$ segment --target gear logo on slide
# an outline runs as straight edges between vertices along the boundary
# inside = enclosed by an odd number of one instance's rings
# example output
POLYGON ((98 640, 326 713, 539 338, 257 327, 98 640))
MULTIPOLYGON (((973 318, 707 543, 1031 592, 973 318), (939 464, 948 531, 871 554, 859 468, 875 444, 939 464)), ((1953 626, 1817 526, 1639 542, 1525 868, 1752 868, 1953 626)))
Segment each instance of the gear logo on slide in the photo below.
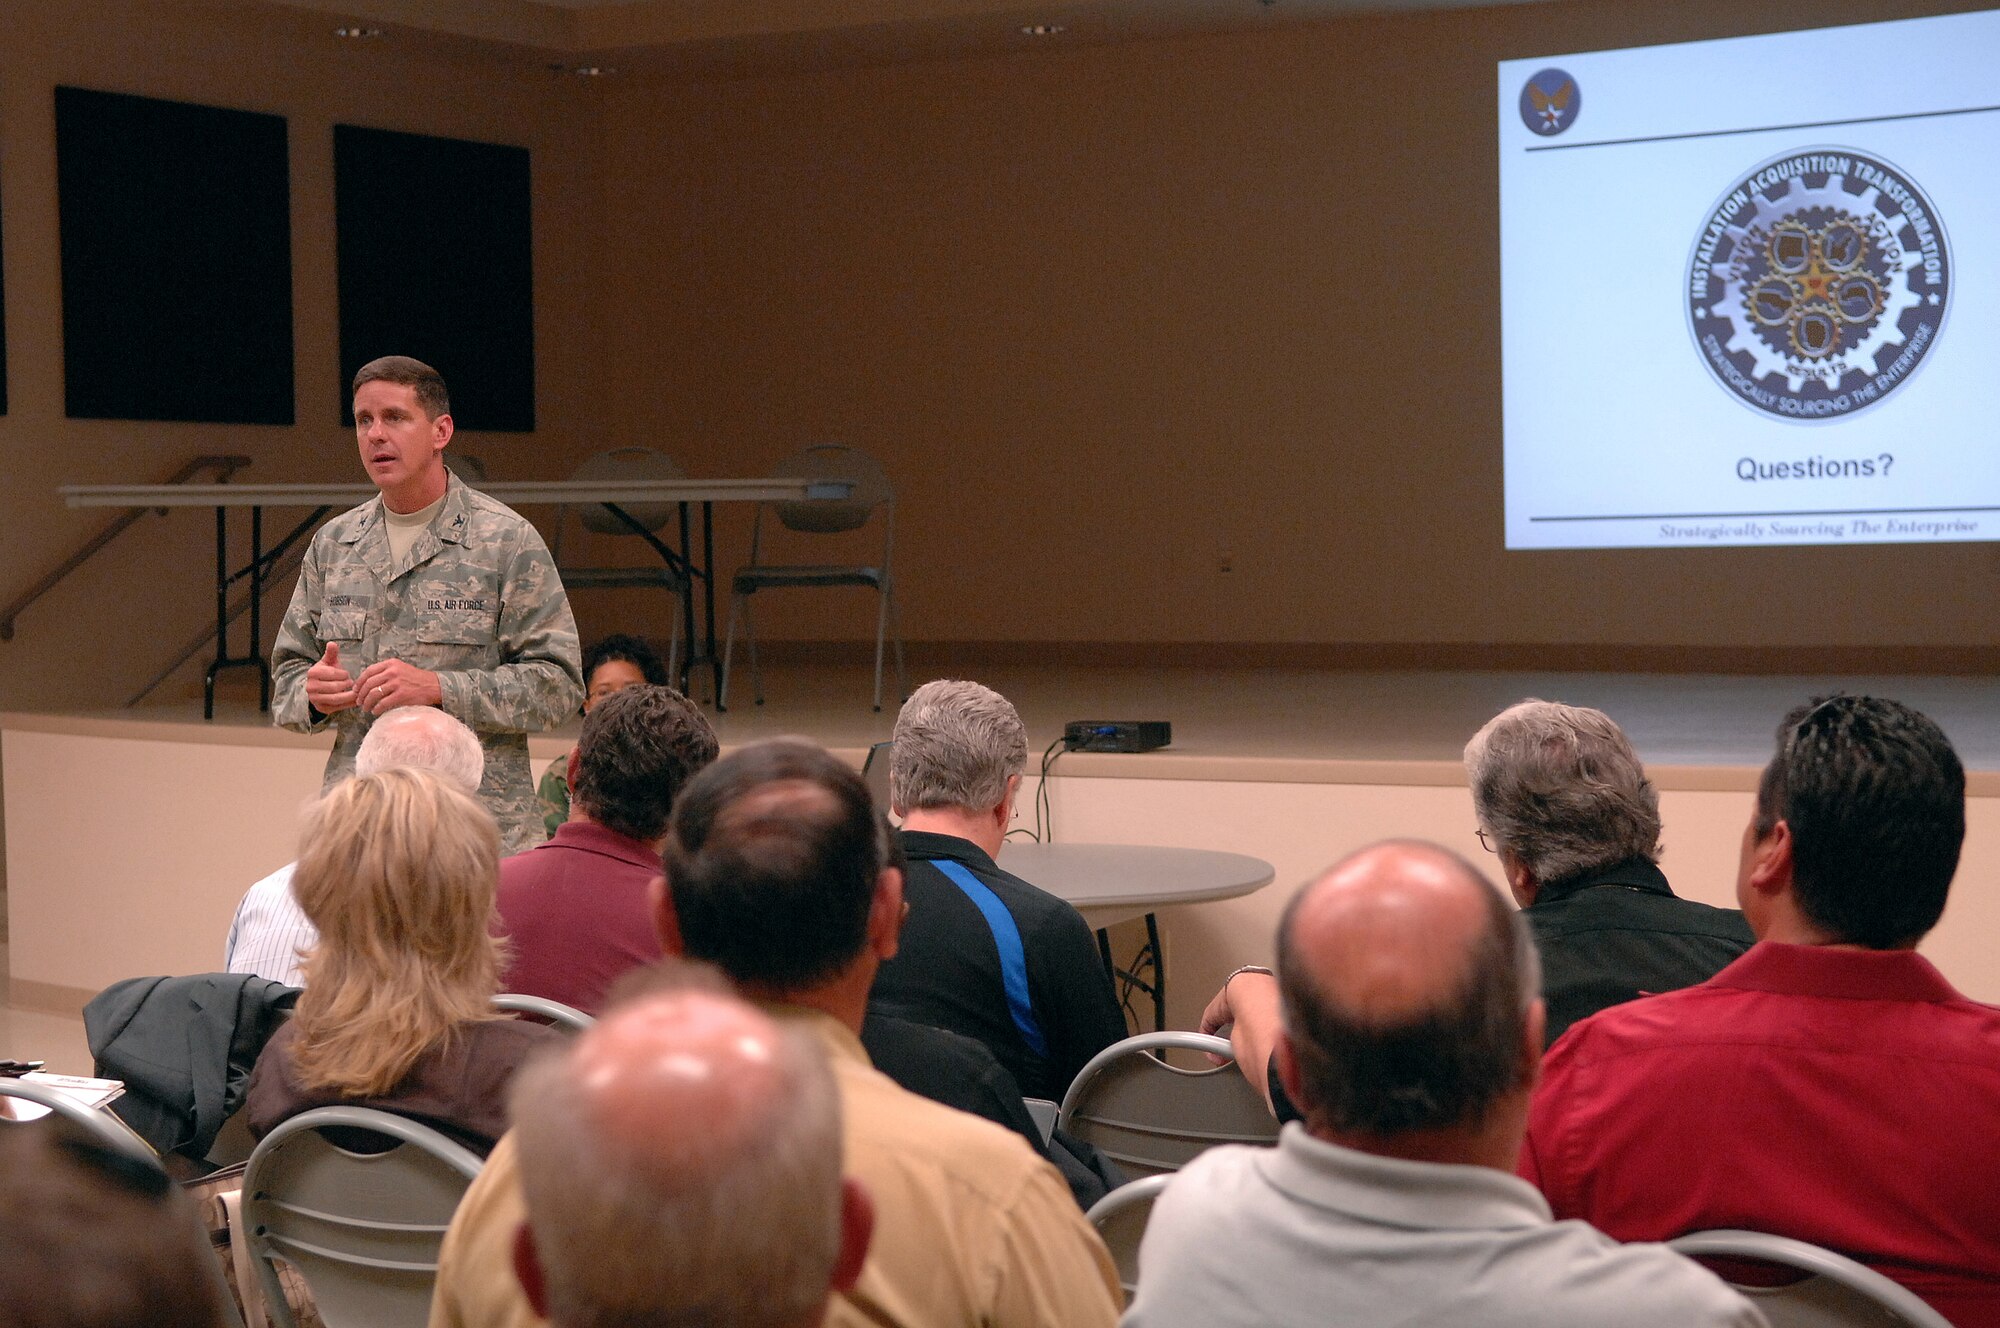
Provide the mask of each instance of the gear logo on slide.
POLYGON ((1832 422, 1878 405, 1907 383, 1935 346, 1946 316, 1952 271, 1945 229, 1927 197, 1910 176, 1881 159, 1845 147, 1797 150, 1760 163, 1725 191, 1703 222, 1689 260, 1688 287, 1690 326, 1697 350, 1721 388, 1752 409, 1793 422, 1832 422))
POLYGON ((1524 84, 1518 100, 1519 113, 1523 122, 1532 132, 1545 137, 1560 134, 1575 122, 1581 106, 1581 95, 1575 80, 1562 69, 1550 67, 1537 72, 1524 84))

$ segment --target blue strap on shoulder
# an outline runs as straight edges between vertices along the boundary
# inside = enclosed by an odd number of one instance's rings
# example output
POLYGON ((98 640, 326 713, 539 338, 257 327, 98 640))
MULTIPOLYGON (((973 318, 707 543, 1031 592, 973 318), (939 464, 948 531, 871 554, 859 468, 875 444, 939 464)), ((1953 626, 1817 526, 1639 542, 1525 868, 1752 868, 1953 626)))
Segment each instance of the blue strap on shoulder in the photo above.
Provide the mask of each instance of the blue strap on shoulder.
POLYGON ((1046 1040, 1034 1014, 1030 997, 1024 945, 1015 919, 995 893, 960 862, 949 859, 934 859, 930 862, 960 889, 982 914, 995 940, 999 955, 1003 985, 1011 1019, 1031 1052, 1038 1057, 1047 1056, 1046 1040))

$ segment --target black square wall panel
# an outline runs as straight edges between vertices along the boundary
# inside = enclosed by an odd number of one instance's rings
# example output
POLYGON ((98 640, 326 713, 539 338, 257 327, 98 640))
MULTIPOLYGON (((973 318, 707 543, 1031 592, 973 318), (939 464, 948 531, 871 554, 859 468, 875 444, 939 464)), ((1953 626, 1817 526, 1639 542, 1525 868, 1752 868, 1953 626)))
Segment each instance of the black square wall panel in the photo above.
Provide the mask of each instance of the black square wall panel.
POLYGON ((55 88, 66 406, 69 417, 285 425, 295 422, 287 121, 276 116, 68 87, 55 88))
POLYGON ((530 431, 535 427, 534 340, 532 291, 530 161, 527 149, 337 124, 334 131, 343 420, 351 420, 349 383, 360 366, 384 354, 412 355, 442 373, 451 394, 455 424, 463 430, 530 431))

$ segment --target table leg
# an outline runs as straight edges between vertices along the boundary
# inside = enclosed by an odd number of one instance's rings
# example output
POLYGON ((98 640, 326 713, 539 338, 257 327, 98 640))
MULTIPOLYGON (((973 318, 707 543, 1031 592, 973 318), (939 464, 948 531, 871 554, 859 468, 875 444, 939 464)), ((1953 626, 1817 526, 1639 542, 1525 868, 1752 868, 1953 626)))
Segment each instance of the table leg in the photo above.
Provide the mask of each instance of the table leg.
POLYGON ((227 563, 227 541, 226 508, 219 505, 215 508, 215 555, 216 617, 215 655, 204 675, 204 720, 213 720, 214 692, 217 675, 226 665, 228 656, 226 636, 228 623, 227 593, 230 580, 227 563))
MULTIPOLYGON (((204 676, 204 719, 213 720, 215 682, 222 670, 237 667, 252 667, 258 671, 260 711, 269 711, 271 683, 268 661, 261 654, 261 600, 267 561, 261 546, 261 506, 250 506, 250 561, 239 571, 232 572, 228 565, 226 507, 216 506, 216 605, 217 611, 215 655, 204 676), (236 581, 247 578, 250 585, 250 636, 247 655, 232 656, 228 643, 229 623, 228 592, 236 581)), ((295 532, 285 543, 289 545, 299 532, 295 532)))
POLYGON ((1114 959, 1107 929, 1099 928, 1096 933, 1100 957, 1113 984, 1121 1008, 1128 1009, 1133 992, 1141 992, 1151 998, 1154 1009, 1156 1031, 1166 1031, 1164 966, 1156 915, 1149 912, 1144 917, 1148 938, 1134 956, 1129 969, 1118 967, 1114 959))

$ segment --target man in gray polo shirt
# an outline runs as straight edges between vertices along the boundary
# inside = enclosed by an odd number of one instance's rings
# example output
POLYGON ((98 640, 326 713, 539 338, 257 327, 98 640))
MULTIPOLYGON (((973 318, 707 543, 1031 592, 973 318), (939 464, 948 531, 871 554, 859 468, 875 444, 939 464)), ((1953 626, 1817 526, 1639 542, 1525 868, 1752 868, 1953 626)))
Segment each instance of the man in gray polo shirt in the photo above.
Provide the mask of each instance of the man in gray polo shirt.
POLYGON ((1124 1328, 1413 1322, 1547 1328, 1617 1323, 1627 1328, 1764 1325, 1762 1314, 1707 1271, 1658 1245, 1619 1245, 1582 1222, 1554 1223, 1543 1197, 1513 1174, 1540 1060, 1544 1017, 1533 941, 1518 916, 1471 864, 1435 845, 1391 841, 1360 850, 1299 892, 1281 920, 1277 943, 1285 1025, 1275 1053, 1279 1074, 1306 1121, 1285 1126, 1277 1148, 1222 1147, 1207 1151, 1179 1173, 1157 1202, 1140 1251, 1140 1279, 1124 1328))

